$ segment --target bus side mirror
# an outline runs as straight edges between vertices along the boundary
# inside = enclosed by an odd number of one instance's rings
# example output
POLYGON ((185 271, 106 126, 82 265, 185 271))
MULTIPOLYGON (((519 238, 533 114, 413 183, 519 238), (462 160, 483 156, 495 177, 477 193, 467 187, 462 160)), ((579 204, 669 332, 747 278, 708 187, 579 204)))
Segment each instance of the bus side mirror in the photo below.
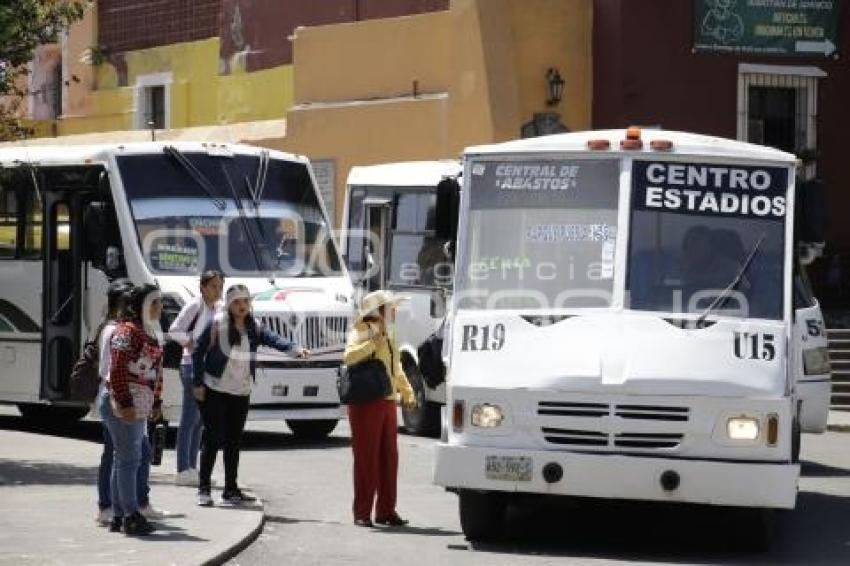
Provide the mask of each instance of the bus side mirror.
POLYGON ((826 238, 827 208, 827 201, 826 188, 820 180, 815 179, 808 181, 800 182, 796 189, 796 215, 795 238, 798 243, 812 244, 825 242, 826 238))
POLYGON ((106 219, 105 202, 90 202, 83 215, 85 246, 84 255, 86 260, 97 266, 102 266, 105 260, 106 242, 106 219))
POLYGON ((86 207, 83 217, 83 227, 85 244, 84 257, 96 267, 102 269, 113 270, 120 266, 120 249, 120 236, 114 211, 109 203, 98 201, 93 201, 86 207))
POLYGON ((459 208, 460 202, 460 186, 455 178, 445 178, 437 186, 437 196, 435 225, 435 229, 437 237, 447 241, 454 242, 457 237, 459 208))

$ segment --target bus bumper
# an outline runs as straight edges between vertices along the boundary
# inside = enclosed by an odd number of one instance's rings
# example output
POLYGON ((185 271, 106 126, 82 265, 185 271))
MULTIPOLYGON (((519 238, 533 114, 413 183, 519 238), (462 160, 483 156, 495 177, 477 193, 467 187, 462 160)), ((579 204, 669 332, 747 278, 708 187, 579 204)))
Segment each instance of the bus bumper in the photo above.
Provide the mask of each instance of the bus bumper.
POLYGON ((337 367, 291 367, 281 368, 260 366, 257 371, 256 380, 251 396, 249 419, 256 420, 286 419, 299 420, 312 420, 339 419, 345 415, 344 408, 340 406, 336 384, 337 374, 337 367))
POLYGON ((793 509, 796 500, 799 465, 787 463, 754 463, 579 453, 448 445, 442 442, 436 449, 434 482, 446 488, 600 498, 708 504, 712 505, 793 509), (531 472, 527 479, 493 479, 485 472, 488 458, 531 458, 531 472), (679 480, 676 489, 664 489, 661 478, 665 472, 673 472, 679 480), (551 483, 544 479, 544 467, 551 464, 549 470, 560 468, 562 475, 560 479, 551 483))

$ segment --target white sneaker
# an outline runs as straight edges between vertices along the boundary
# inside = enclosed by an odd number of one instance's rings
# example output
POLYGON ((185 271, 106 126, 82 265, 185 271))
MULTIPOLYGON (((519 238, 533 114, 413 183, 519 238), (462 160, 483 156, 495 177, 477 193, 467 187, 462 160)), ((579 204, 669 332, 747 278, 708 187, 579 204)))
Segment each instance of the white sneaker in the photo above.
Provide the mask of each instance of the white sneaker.
POLYGON ((209 492, 198 492, 197 505, 204 507, 209 507, 213 506, 213 500, 209 492))
POLYGON ((196 469, 188 468, 180 472, 177 472, 175 476, 175 484, 179 486, 184 486, 197 487, 199 483, 199 475, 196 469))
POLYGON ((96 523, 100 526, 109 526, 112 521, 113 513, 111 508, 107 508, 105 509, 99 509, 95 519, 96 523))
POLYGON ((153 520, 165 519, 173 516, 173 513, 166 510, 158 509, 154 508, 152 505, 148 505, 140 508, 139 511, 146 519, 153 520))

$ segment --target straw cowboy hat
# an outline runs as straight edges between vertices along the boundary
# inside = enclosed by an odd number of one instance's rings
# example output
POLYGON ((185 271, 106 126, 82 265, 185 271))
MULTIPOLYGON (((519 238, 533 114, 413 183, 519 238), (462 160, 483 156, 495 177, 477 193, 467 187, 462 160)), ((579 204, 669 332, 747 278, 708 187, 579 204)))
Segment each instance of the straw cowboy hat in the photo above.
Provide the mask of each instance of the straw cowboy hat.
POLYGON ((359 318, 363 318, 377 310, 380 306, 387 305, 396 306, 402 302, 408 300, 408 296, 396 295, 389 291, 383 290, 377 290, 366 295, 361 301, 359 312, 359 318))

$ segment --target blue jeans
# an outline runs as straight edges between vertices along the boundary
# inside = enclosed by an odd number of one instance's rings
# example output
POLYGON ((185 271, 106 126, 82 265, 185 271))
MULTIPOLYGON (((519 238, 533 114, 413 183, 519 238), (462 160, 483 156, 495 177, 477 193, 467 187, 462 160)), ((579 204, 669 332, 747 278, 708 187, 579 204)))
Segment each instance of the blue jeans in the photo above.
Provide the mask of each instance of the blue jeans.
POLYGON ((192 393, 193 365, 189 364, 182 364, 180 370, 180 375, 183 388, 182 409, 176 444, 177 471, 181 472, 189 468, 197 469, 197 465, 202 431, 202 422, 198 405, 192 393))
POLYGON ((119 419, 113 414, 108 391, 103 391, 99 397, 99 408, 101 417, 109 432, 114 448, 114 460, 112 468, 111 487, 111 498, 114 517, 122 517, 131 515, 139 510, 140 504, 139 498, 141 494, 137 484, 140 468, 148 468, 143 462, 144 445, 148 443, 145 435, 146 423, 143 419, 129 423, 119 419))
MULTIPOLYGON (((99 466, 97 487, 98 493, 98 508, 103 509, 112 508, 112 472, 114 457, 114 448, 111 435, 104 421, 102 429, 103 433, 103 450, 99 466)), ((142 461, 137 474, 137 495, 141 508, 149 505, 149 494, 150 454, 150 443, 146 440, 142 445, 142 461)))

